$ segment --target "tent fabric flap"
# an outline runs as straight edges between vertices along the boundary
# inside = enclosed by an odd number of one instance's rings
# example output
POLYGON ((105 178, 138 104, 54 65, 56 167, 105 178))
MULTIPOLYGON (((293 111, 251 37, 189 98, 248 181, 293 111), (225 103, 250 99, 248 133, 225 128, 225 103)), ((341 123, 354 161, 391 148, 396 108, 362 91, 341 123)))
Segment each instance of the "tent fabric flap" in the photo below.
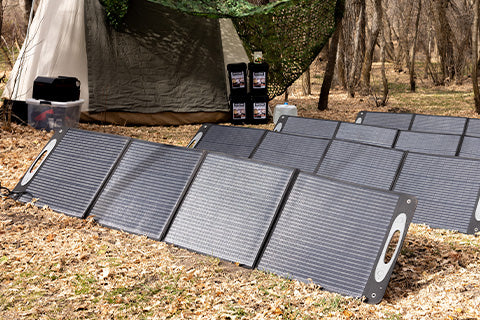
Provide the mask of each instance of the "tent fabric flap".
POLYGON ((132 0, 125 18, 127 28, 122 31, 116 31, 105 22, 105 13, 98 0, 85 0, 85 8, 86 42, 88 65, 89 94, 90 100, 88 112, 102 112, 119 111, 148 113, 169 112, 192 112, 201 111, 205 112, 228 111, 223 57, 219 22, 215 19, 193 16, 160 6, 145 0, 132 0))

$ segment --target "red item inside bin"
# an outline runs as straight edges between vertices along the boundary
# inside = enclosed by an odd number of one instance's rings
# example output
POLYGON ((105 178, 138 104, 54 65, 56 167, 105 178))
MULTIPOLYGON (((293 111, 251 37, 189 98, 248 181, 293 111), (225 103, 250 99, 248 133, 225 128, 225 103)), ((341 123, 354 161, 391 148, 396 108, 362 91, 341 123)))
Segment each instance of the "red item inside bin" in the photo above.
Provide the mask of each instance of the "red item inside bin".
POLYGON ((54 112, 53 109, 48 109, 50 110, 47 110, 38 115, 33 119, 36 121, 45 121, 47 119, 47 115, 50 114, 52 114, 53 116, 54 112))

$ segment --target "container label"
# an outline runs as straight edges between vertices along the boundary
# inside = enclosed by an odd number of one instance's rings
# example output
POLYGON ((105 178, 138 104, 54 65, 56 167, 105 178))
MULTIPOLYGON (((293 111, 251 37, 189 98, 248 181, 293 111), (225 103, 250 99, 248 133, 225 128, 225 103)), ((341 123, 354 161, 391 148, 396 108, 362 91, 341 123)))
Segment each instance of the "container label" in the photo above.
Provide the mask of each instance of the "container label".
POLYGON ((232 89, 238 89, 245 88, 245 79, 244 72, 242 71, 240 72, 231 72, 232 89))
POLYGON ((253 72, 253 89, 265 89, 266 87, 266 72, 253 72))
POLYGON ((233 108, 233 119, 238 120, 242 120, 246 119, 246 110, 245 103, 234 103, 232 104, 233 108))
POLYGON ((253 113, 254 111, 253 118, 256 119, 266 119, 267 115, 267 103, 265 102, 255 102, 253 105, 253 113))

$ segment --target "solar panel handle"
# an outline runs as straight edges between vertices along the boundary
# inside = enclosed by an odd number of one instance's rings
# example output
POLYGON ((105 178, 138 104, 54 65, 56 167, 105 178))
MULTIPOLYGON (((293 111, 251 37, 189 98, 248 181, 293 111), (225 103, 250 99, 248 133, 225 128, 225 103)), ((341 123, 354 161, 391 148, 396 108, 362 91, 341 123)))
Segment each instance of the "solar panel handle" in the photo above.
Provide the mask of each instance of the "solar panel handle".
POLYGON ((195 148, 195 147, 203 136, 203 132, 198 132, 192 139, 187 146, 187 148, 195 148))
POLYGON ((399 251, 405 235, 405 230, 407 227, 407 215, 404 213, 400 213, 393 222, 387 239, 382 250, 382 253, 375 269, 375 280, 379 283, 383 281, 388 273, 399 251), (392 240, 393 236, 397 231, 400 232, 400 235, 396 245, 395 250, 388 262, 385 262, 386 253, 392 240))
POLYGON ((56 139, 52 139, 42 150, 28 169, 24 176, 23 177, 20 183, 22 187, 26 185, 30 181, 41 166, 56 145, 58 140, 56 139))

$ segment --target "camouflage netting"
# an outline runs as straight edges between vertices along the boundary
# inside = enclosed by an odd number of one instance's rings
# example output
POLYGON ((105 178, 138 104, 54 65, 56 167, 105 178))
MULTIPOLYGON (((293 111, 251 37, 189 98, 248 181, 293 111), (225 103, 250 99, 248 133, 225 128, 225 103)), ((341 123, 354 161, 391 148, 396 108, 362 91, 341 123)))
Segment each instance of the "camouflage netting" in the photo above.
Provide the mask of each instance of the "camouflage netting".
MULTIPOLYGON (((253 51, 262 50, 265 61, 270 65, 269 78, 269 97, 272 98, 281 94, 307 69, 323 47, 327 42, 334 30, 335 14, 343 14, 336 9, 336 0, 282 0, 258 7, 244 0, 151 0, 150 1, 169 8, 195 15, 200 15, 210 17, 225 17, 232 18, 241 39, 248 54, 252 57, 253 51)), ((108 18, 111 24, 118 27, 122 18, 128 10, 128 0, 104 0, 108 18)))

